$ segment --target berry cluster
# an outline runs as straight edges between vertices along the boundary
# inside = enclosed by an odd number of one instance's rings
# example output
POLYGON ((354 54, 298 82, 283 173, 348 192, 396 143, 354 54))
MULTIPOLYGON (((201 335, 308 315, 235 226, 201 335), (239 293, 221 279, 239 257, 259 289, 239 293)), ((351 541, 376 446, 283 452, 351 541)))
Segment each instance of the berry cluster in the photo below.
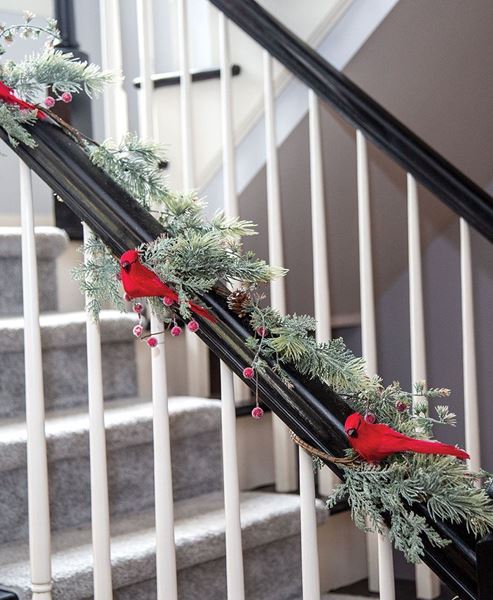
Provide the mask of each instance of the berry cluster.
MULTIPOLYGON (((260 343, 252 365, 243 369, 243 378, 250 380, 256 378, 256 372, 254 366, 257 360, 259 355, 262 342, 265 337, 268 333, 267 329, 263 326, 259 326, 256 330, 256 335, 260 337, 260 343)), ((259 406, 258 389, 258 381, 257 379, 256 392, 256 406, 252 409, 251 414, 253 418, 258 420, 262 419, 264 413, 263 409, 259 406)))
POLYGON ((52 96, 47 96, 44 101, 44 105, 49 109, 53 108, 53 107, 57 101, 61 101, 65 103, 69 103, 71 102, 73 98, 71 92, 65 91, 60 95, 56 98, 52 96))
MULTIPOLYGON (((156 335, 151 334, 142 338, 144 331, 143 316, 144 306, 139 302, 133 303, 132 310, 139 315, 139 323, 133 327, 133 333, 135 337, 144 339, 149 347, 152 348, 156 347, 159 343, 156 335)), ((173 337, 177 337, 181 335, 184 330, 174 320, 174 323, 170 330, 170 332, 173 337)), ((198 331, 200 327, 199 323, 194 318, 187 323, 187 328, 190 332, 194 333, 198 331)), ((168 308, 172 306, 175 302, 171 297, 163 297, 162 302, 168 308)), ((126 293, 124 293, 123 297, 125 301, 131 301, 130 296, 126 293)))

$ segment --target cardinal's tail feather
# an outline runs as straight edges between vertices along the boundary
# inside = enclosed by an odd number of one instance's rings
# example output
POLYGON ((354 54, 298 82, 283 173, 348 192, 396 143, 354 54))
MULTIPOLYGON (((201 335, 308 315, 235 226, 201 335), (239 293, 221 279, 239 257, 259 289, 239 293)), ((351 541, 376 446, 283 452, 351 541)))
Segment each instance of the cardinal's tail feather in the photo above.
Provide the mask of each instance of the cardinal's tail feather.
POLYGON ((205 318, 213 323, 216 323, 216 319, 212 313, 208 310, 190 301, 189 305, 192 311, 198 315, 199 315, 205 318))
POLYGON ((463 450, 454 446, 436 441, 409 439, 407 445, 407 450, 419 453, 431 454, 448 455, 454 456, 462 460, 466 460, 470 458, 469 454, 463 450))

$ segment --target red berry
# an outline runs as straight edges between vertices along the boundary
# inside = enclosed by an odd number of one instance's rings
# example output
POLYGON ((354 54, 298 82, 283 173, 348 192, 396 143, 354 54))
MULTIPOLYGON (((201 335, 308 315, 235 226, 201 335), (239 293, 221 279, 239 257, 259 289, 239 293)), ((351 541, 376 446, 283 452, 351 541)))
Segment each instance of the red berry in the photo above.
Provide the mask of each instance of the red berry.
POLYGON ((374 413, 368 412, 365 416, 365 421, 370 424, 372 424, 376 422, 376 416, 374 413))
POLYGON ((56 103, 55 98, 51 97, 53 96, 49 96, 45 98, 44 103, 47 108, 52 108, 55 104, 56 103))
POLYGON ((258 406, 257 406, 252 409, 251 414, 252 417, 258 420, 263 418, 264 412, 262 408, 258 406))
POLYGON ((177 325, 176 325, 171 328, 171 335, 175 337, 179 336, 182 332, 182 328, 177 325))
POLYGON ((72 94, 69 92, 67 91, 62 94, 61 98, 64 103, 70 103, 72 100, 72 94))
POLYGON ((267 330, 264 326, 260 326, 256 329, 256 333, 261 337, 265 337, 266 333, 267 335, 267 330))
POLYGON ((247 367, 243 370, 243 374, 244 378, 248 379, 252 379, 254 376, 254 369, 251 367, 247 367))
POLYGON ((401 401, 397 401, 395 407, 396 405, 396 410, 401 413, 406 411, 408 409, 408 405, 405 402, 401 401))
POLYGON ((196 332, 199 328, 200 327, 198 322, 194 320, 192 320, 188 323, 187 327, 190 332, 196 332))
POLYGON ((144 309, 143 305, 140 303, 135 303, 133 306, 133 311, 138 314, 142 313, 144 309))
POLYGON ((143 327, 139 324, 134 326, 133 331, 134 336, 139 337, 141 336, 143 331, 143 327))
POLYGON ((174 300, 170 297, 168 297, 164 296, 162 300, 163 304, 168 307, 172 306, 174 304, 174 300))
POLYGON ((153 337, 149 337, 146 341, 147 344, 152 348, 157 346, 158 342, 157 338, 153 337))

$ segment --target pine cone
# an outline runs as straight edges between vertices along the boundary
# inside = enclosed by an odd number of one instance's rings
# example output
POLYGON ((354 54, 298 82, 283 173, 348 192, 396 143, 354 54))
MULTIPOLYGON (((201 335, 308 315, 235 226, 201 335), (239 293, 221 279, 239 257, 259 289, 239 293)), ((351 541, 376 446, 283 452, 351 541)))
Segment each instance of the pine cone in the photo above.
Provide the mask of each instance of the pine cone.
POLYGON ((249 291, 244 289, 239 289, 228 295, 227 301, 228 308, 238 315, 240 318, 245 316, 246 312, 245 313, 246 309, 251 302, 251 295, 249 291))

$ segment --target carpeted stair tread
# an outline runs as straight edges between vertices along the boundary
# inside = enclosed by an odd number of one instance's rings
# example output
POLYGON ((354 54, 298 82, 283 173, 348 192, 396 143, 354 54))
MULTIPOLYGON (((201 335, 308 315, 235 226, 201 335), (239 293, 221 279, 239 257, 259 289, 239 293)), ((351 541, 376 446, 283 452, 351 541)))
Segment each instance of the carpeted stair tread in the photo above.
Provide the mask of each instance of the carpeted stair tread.
MULTIPOLYGON (((68 347, 81 344, 85 340, 86 322, 86 314, 83 310, 78 312, 41 314, 40 319, 42 349, 68 347)), ((133 341, 132 328, 138 319, 134 313, 122 313, 116 310, 103 310, 100 314, 100 329, 103 342, 133 341)), ((24 350, 24 322, 23 317, 0 318, 0 352, 10 352, 24 350)))
MULTIPOLYGON (((209 563, 225 556, 224 518, 222 491, 175 503, 175 535, 178 571, 191 568, 202 563, 209 563)), ((155 536, 153 511, 146 511, 129 517, 112 519, 112 555, 114 588, 127 588, 141 582, 152 581, 155 576, 155 536)), ((241 514, 244 551, 276 542, 299 534, 299 498, 295 495, 274 494, 249 492, 241 494, 241 514)), ((53 561, 54 599, 75 600, 92 597, 92 565, 90 528, 60 531, 53 536, 53 561)), ((0 551, 0 579, 3 585, 18 592, 21 600, 29 598, 27 550, 25 545, 3 546, 0 551)), ((317 512, 320 523, 326 518, 326 511, 319 502, 317 512)))
MULTIPOLYGON (((105 410, 106 445, 108 452, 121 448, 153 442, 152 421, 152 403, 138 398, 126 398, 107 403, 105 410)), ((45 424, 49 461, 51 462, 65 458, 75 457, 88 452, 89 415, 87 409, 67 409, 47 413, 45 424)), ((216 430, 220 427, 220 403, 216 400, 181 396, 169 398, 169 409, 171 441, 209 431, 216 430)), ((26 462, 26 424, 24 419, 0 419, 0 471, 8 470, 23 466, 26 462)))
MULTIPOLYGON (((3 292, 0 296, 0 316, 22 315, 23 298, 22 293, 22 276, 21 227, 0 227, 0 288, 3 292)), ((39 227, 35 229, 38 274, 39 304, 41 312, 56 310, 58 305, 56 267, 56 259, 68 246, 68 237, 64 231, 53 227, 39 227)))
MULTIPOLYGON (((63 314, 45 314, 40 317, 41 335, 43 358, 43 372, 45 399, 45 406, 47 410, 87 405, 86 315, 83 311, 63 314)), ((131 332, 137 317, 133 314, 123 314, 118 311, 108 310, 101 312, 100 323, 102 347, 104 395, 106 399, 137 396, 137 377, 135 355, 135 339, 131 332)), ((0 318, 0 359, 3 365, 0 374, 0 418, 23 416, 25 411, 24 334, 22 317, 0 318)))
MULTIPOLYGON (((154 466, 152 404, 148 402, 127 400, 108 403, 105 413, 110 509, 112 516, 125 515, 147 510, 154 506, 154 466)), ((176 501, 221 489, 222 485, 222 467, 220 421, 220 405, 218 401, 187 397, 177 397, 170 400, 170 426, 172 445, 173 493, 176 501)), ((58 531, 86 523, 90 518, 90 495, 89 423, 86 411, 63 411, 48 415, 46 423, 50 494, 51 529, 58 531)), ((0 469, 2 481, 0 488, 0 544, 13 540, 24 540, 28 537, 26 466, 26 435, 25 424, 12 420, 4 420, 0 427, 0 469)))

